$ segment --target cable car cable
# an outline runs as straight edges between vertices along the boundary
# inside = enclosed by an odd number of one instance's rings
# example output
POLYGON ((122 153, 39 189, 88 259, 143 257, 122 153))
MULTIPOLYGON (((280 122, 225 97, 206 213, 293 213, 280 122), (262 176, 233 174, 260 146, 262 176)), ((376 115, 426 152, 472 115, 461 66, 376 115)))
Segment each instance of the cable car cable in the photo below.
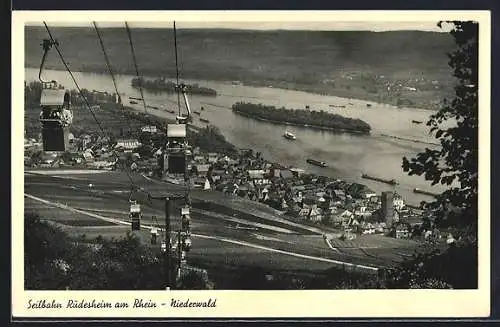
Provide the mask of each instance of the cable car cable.
MULTIPOLYGON (((103 127, 99 120, 98 120, 89 103, 85 96, 84 96, 80 87, 69 67, 66 62, 62 53, 58 47, 58 44, 54 39, 46 22, 43 22, 45 27, 54 46, 58 54, 66 69, 70 75, 74 83, 78 90, 80 96, 81 96, 85 103, 87 108, 91 113, 98 126, 101 131, 102 135, 100 136, 104 137, 106 136, 106 132, 105 132, 103 127)), ((128 172, 126 171, 128 177, 130 181, 133 185, 135 187, 137 187, 128 172)))
POLYGON ((75 78, 69 67, 64 59, 63 55, 58 46, 58 44, 54 39, 46 22, 43 22, 44 25, 53 44, 60 58, 66 69, 70 75, 79 93, 79 94, 84 101, 88 109, 91 113, 94 119, 98 125, 102 133, 103 138, 106 134, 102 126, 102 125, 97 118, 85 96, 83 95, 82 91, 75 78))
POLYGON ((125 22, 125 25, 128 37, 132 55, 134 65, 136 73, 139 83, 139 88, 145 112, 147 113, 147 107, 146 102, 144 96, 142 84, 142 78, 140 75, 135 53, 130 29, 127 22, 125 22))
MULTIPOLYGON (((113 83, 117 96, 121 99, 118 89, 115 76, 112 69, 109 58, 105 49, 104 43, 100 32, 96 22, 94 21, 93 23, 95 30, 100 42, 101 47, 106 63, 107 67, 112 79, 113 83)), ((126 114, 124 114, 125 118, 126 118, 128 127, 131 132, 133 131, 130 120, 126 114)), ((125 108, 122 104, 122 111, 125 112, 125 108)))
MULTIPOLYGON (((119 92, 114 74, 112 70, 108 55, 107 54, 101 34, 99 30, 96 22, 94 20, 93 24, 100 43, 101 47, 105 60, 108 70, 112 79, 117 96, 120 97, 119 92)), ((130 201, 133 189, 138 187, 133 180, 126 167, 124 163, 123 162, 122 167, 123 169, 126 173, 132 185, 131 186, 131 191, 129 197, 129 201, 130 201)), ((128 120, 128 117, 125 113, 124 115, 126 119, 130 132, 134 132, 133 131, 129 118, 128 120)), ((122 111, 125 112, 125 108, 122 104, 122 111)), ((119 158, 115 153, 115 157, 119 160, 119 158)))
POLYGON ((173 24, 174 40, 175 64, 176 70, 176 83, 177 93, 177 97, 178 113, 180 117, 181 115, 180 101, 179 78, 178 59, 177 42, 176 29, 176 25, 174 20, 173 24))

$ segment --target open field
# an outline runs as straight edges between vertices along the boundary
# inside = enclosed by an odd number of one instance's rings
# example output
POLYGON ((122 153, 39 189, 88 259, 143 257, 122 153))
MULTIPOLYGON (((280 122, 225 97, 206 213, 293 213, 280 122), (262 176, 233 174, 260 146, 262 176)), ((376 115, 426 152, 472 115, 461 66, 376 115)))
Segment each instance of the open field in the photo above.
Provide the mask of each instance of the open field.
MULTIPOLYGON (((220 262, 229 265, 262 265, 276 269, 291 266, 308 268, 306 270, 319 270, 342 266, 341 262, 366 266, 377 267, 391 265, 402 260, 419 246, 416 242, 388 239, 382 236, 361 238, 354 243, 335 241, 340 251, 333 251, 328 248, 321 235, 312 233, 307 229, 299 229, 300 224, 291 223, 287 226, 283 219, 276 215, 274 220, 270 213, 260 218, 250 214, 239 216, 241 223, 231 222, 232 216, 215 212, 200 213, 193 209, 192 218, 193 248, 188 257, 196 262, 210 264, 220 262), (279 232, 277 228, 285 228, 291 232, 279 232), (256 228, 256 223, 262 224, 256 228)), ((120 182, 118 177, 125 174, 116 172, 109 172, 100 174, 90 174, 81 179, 84 175, 78 174, 78 179, 73 179, 67 175, 63 178, 38 175, 25 175, 25 193, 49 201, 49 205, 41 205, 25 197, 25 211, 35 210, 41 212, 45 218, 69 226, 73 233, 92 235, 115 236, 124 235, 126 229, 121 226, 115 228, 105 225, 88 215, 120 220, 127 222, 129 186, 126 182, 120 182), (85 215, 76 214, 64 208, 65 204, 73 210, 81 210, 85 215), (88 189, 88 183, 94 183, 92 190, 88 189), (76 224, 75 220, 83 221, 76 224), (59 208, 53 206, 58 203, 59 208)), ((161 227, 163 223, 163 203, 160 201, 142 202, 144 225, 161 227)), ((144 187, 153 191, 158 185, 138 176, 133 177, 144 187)), ((179 227, 178 213, 172 216, 172 231, 179 227)), ((175 192, 172 185, 162 184, 161 192, 175 192)), ((148 232, 144 231, 144 240, 148 243, 148 232)), ((218 194, 221 201, 225 200, 223 194, 218 194)), ((196 203, 196 195, 192 198, 196 203)))

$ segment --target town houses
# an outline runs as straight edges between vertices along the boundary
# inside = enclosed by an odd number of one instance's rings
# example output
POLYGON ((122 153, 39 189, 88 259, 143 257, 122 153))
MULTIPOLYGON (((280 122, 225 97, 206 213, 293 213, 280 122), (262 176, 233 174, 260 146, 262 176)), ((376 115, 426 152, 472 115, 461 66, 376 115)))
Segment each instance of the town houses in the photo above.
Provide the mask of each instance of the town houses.
POLYGON ((407 233, 402 228, 403 224, 417 223, 421 222, 422 212, 406 205, 404 199, 399 195, 393 193, 390 197, 392 210, 385 210, 382 206, 382 199, 385 194, 380 195, 360 184, 346 182, 342 180, 308 174, 302 169, 284 166, 268 162, 246 150, 240 151, 234 159, 223 155, 216 156, 212 153, 202 154, 197 148, 196 154, 193 158, 191 165, 198 181, 196 186, 203 189, 220 191, 229 196, 244 198, 264 203, 281 212, 289 218, 308 223, 321 225, 344 229, 348 228, 355 233, 362 234, 370 234, 381 233, 393 235, 398 238, 406 238, 410 237, 411 228, 407 228, 407 233), (398 232, 391 232, 395 227, 398 232))
MULTIPOLYGON (((251 150, 239 150, 231 156, 221 153, 205 151, 198 147, 194 147, 188 162, 188 171, 193 188, 211 192, 221 192, 226 195, 261 202, 275 209, 287 218, 309 224, 314 224, 336 229, 346 230, 353 234, 372 234, 381 233, 400 238, 407 238, 411 236, 412 225, 421 223, 423 212, 407 206, 403 198, 397 194, 378 194, 361 184, 310 174, 298 167, 289 167, 267 161, 251 150)), ((33 140, 26 140, 25 163, 29 166, 47 167, 62 166, 84 167, 94 169, 127 169, 161 179, 163 155, 161 147, 156 149, 153 144, 142 144, 140 140, 133 138, 122 138, 111 141, 110 139, 84 133, 77 137, 73 136, 72 151, 56 158, 51 156, 30 157, 29 153, 37 143, 33 140)), ((158 132, 150 126, 143 126, 140 133, 150 135, 158 132)))

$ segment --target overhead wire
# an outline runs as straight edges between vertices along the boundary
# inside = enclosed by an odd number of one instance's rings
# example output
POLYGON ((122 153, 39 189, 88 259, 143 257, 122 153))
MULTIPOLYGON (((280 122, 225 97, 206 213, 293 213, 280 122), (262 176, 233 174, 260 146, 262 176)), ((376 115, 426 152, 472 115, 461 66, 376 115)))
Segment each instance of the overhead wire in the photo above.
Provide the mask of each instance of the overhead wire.
MULTIPOLYGON (((180 94, 181 90, 179 69, 178 50, 177 43, 177 36, 176 23, 174 20, 173 24, 174 42, 175 61, 176 75, 177 102, 179 115, 180 117, 181 115, 180 94)), ((186 202, 189 202, 190 186, 190 182, 189 173, 187 170, 187 161, 185 164, 184 181, 186 202)), ((187 102, 186 105, 187 107, 187 102)))
MULTIPOLYGON (((94 28, 100 43, 101 49, 103 53, 105 60, 107 68, 112 79, 115 90, 117 96, 121 99, 114 74, 111 66, 109 58, 106 51, 102 37, 96 22, 93 21, 94 28)), ((133 189, 138 189, 138 187, 135 183, 132 177, 125 166, 123 162, 122 167, 129 179, 131 184, 131 193, 128 200, 130 200, 133 189)), ((122 110, 126 119, 130 132, 133 133, 133 129, 129 119, 125 113, 125 109, 122 104, 122 110)), ((115 158, 119 161, 119 157, 115 154, 115 158)))
MULTIPOLYGON (((44 25, 50 38, 53 43, 56 50, 61 60, 72 79, 78 91, 80 96, 84 101, 87 108, 91 113, 99 128, 102 134, 101 137, 105 137, 107 133, 105 131, 101 123, 98 119, 85 96, 83 94, 82 90, 78 84, 71 70, 67 64, 62 53, 59 48, 57 43, 53 37, 51 32, 46 22, 43 22, 44 25)), ((126 172, 128 177, 133 187, 137 187, 134 182, 127 170, 126 172)))
MULTIPOLYGON (((122 99, 118 90, 116 79, 111 66, 109 58, 105 49, 103 39, 96 22, 94 20, 93 23, 97 36, 99 40, 100 44, 105 60, 107 68, 112 79, 115 91, 120 101, 122 99)), ((127 115, 123 115, 127 118, 127 123, 130 131, 132 132, 132 128, 130 120, 127 115)), ((122 110, 125 114, 125 109, 123 105, 121 106, 122 110)))
MULTIPOLYGON (((126 28, 129 41, 133 59, 134 65, 136 71, 136 75, 139 81, 139 87, 145 111, 146 115, 147 113, 147 107, 143 91, 142 79, 140 75, 136 57, 132 38, 131 33, 129 26, 127 22, 125 22, 125 26, 126 28)), ((179 74, 177 64, 177 49, 176 51, 176 59, 177 81, 177 87, 179 84, 179 74)), ((147 194, 149 199, 152 199, 153 197, 151 193, 143 189, 141 191, 147 194)), ((178 89, 178 102, 177 102, 179 110, 179 116, 180 114, 180 94, 178 89)), ((174 33, 175 31, 175 26, 174 27, 174 33)), ((170 101, 172 100, 167 99, 170 101)), ((175 32, 174 35, 175 37, 175 32)), ((175 21, 174 24, 175 25, 175 21)))
POLYGON ((138 66, 135 52, 131 33, 129 26, 127 22, 125 22, 125 25, 128 37, 132 55, 134 65, 139 84, 139 88, 144 108, 145 113, 147 113, 147 108, 146 101, 144 95, 143 88, 142 84, 143 80, 139 72, 139 70, 138 66))
POLYGON ((174 40, 175 64, 176 70, 176 79, 177 97, 178 113, 180 117, 181 115, 180 97, 180 93, 179 86, 180 88, 179 79, 178 59, 177 41, 176 30, 176 24, 174 20, 173 24, 174 40))
MULTIPOLYGON (((58 47, 58 43, 54 39, 47 24, 43 22, 51 41, 55 47, 60 58, 66 69, 70 75, 79 93, 88 109, 91 113, 101 132, 103 137, 105 137, 106 133, 101 123, 97 118, 90 105, 83 93, 71 70, 67 64, 62 53, 58 47)), ((94 21, 94 26, 99 39, 108 69, 112 78, 116 93, 119 98, 120 96, 116 82, 104 45, 103 41, 96 23, 94 21)), ((124 169, 131 184, 131 188, 129 196, 129 203, 130 201, 134 190, 143 192, 147 194, 150 203, 153 197, 151 193, 137 186, 126 168, 124 169)), ((131 48, 135 67, 138 78, 140 79, 140 76, 135 56, 130 30, 127 23, 125 22, 126 27, 129 38, 131 48)), ((142 83, 140 80, 140 89, 145 111, 147 114, 147 108, 142 88, 142 83)), ((189 185, 188 190, 185 196, 189 195, 189 185)), ((119 162, 118 156, 114 153, 117 158, 117 162, 119 162)), ((45 52, 44 58, 45 60, 46 53, 45 52)), ((129 125, 131 128, 130 122, 129 125)))
POLYGON ((84 101, 88 109, 91 113, 99 128, 102 134, 103 138, 106 134, 101 124, 97 118, 88 101, 84 95, 74 76, 66 62, 58 46, 58 44, 54 39, 50 30, 46 22, 43 22, 44 25, 52 42, 53 42, 55 48, 62 62, 72 79, 78 91, 80 96, 84 101))
MULTIPOLYGON (((87 108, 92 115, 101 132, 101 136, 105 137, 107 133, 105 132, 104 128, 92 109, 90 104, 84 95, 73 73, 69 67, 50 30, 46 22, 43 22, 49 36, 62 62, 73 81, 77 89, 87 108)), ((97 24, 93 22, 103 53, 109 73, 110 73, 117 96, 121 96, 120 95, 117 85, 115 76, 112 70, 110 62, 97 24)), ((141 81, 133 44, 129 26, 127 22, 125 22, 127 32, 131 48, 135 69, 140 82, 140 91, 146 113, 147 113, 147 108, 145 99, 143 95, 142 83, 141 81)), ((137 186, 126 168, 124 169, 133 189, 139 190, 151 197, 151 193, 137 186)), ((177 81, 179 81, 179 76, 177 62, 177 57, 176 59, 177 81)), ((177 103, 180 109, 180 94, 178 93, 179 97, 177 103)), ((126 121, 131 129, 132 129, 130 121, 126 121)), ((167 99, 169 101, 174 102, 173 100, 167 99)), ((187 191, 189 194, 189 186, 187 191)))

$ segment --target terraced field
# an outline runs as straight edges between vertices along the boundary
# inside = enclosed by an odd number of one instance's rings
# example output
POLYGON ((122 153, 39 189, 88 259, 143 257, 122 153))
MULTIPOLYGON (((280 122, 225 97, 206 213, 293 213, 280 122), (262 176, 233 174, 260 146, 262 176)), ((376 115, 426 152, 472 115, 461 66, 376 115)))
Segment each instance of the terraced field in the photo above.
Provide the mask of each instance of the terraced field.
MULTIPOLYGON (((375 268, 399 262, 412 253, 419 244, 415 242, 391 239, 381 236, 362 236, 351 243, 333 239, 334 251, 328 247, 323 239, 322 234, 311 231, 309 227, 288 221, 277 215, 269 212, 263 212, 251 202, 247 204, 238 200, 237 210, 231 207, 232 200, 220 193, 199 191, 192 194, 194 204, 210 195, 218 205, 210 210, 193 207, 192 214, 193 249, 189 255, 190 259, 200 263, 211 264, 218 262, 225 265, 263 265, 277 269, 301 268, 318 272, 328 268, 345 266, 373 272, 375 268), (216 207, 228 206, 225 211, 219 213, 216 207)), ((40 202, 25 198, 25 210, 35 210, 41 212, 44 217, 64 226, 73 233, 91 235, 115 236, 123 235, 129 227, 122 225, 128 223, 129 195, 130 185, 124 173, 116 172, 108 172, 97 174, 59 174, 53 173, 59 177, 25 174, 25 193, 47 201, 48 205, 40 206, 40 202), (113 226, 105 219, 114 219, 119 221, 119 226, 113 226), (93 184, 92 188, 87 187, 89 183, 93 184)), ((144 194, 139 193, 132 195, 142 203, 143 225, 162 227, 164 214, 162 201, 148 201, 144 194)), ((151 181, 139 175, 132 175, 136 184, 153 193, 179 192, 179 186, 151 181)), ((180 215, 176 213, 172 217, 172 231, 178 230, 180 215)), ((140 233, 145 242, 149 244, 149 230, 140 233)))

